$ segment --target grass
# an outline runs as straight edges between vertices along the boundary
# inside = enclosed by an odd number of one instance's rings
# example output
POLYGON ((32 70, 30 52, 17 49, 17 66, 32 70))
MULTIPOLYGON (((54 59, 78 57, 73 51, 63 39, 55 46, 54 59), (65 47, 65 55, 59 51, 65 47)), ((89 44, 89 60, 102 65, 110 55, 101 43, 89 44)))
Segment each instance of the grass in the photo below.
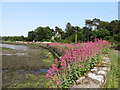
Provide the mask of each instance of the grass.
POLYGON ((0 48, 0 50, 13 50, 15 49, 5 48, 0 48))
POLYGON ((47 50, 45 53, 46 48, 43 53, 44 53, 44 56, 45 54, 47 58, 42 60, 44 61, 43 62, 47 63, 52 65, 54 61, 55 57, 53 57, 53 56, 49 51, 49 54, 47 50))
POLYGON ((30 78, 23 83, 14 83, 13 86, 12 84, 10 88, 17 88, 15 87, 20 88, 43 88, 47 87, 46 84, 47 81, 44 79, 46 79, 44 75, 36 76, 33 74, 29 74, 26 76, 30 78))
POLYGON ((5 48, 1 48, 0 46, 0 53, 2 53, 4 49, 4 51, 13 51, 15 49, 5 48))
POLYGON ((108 55, 111 61, 110 70, 108 72, 107 80, 104 87, 107 88, 120 88, 120 56, 118 55, 118 51, 112 50, 111 49, 111 53, 110 51, 108 55))

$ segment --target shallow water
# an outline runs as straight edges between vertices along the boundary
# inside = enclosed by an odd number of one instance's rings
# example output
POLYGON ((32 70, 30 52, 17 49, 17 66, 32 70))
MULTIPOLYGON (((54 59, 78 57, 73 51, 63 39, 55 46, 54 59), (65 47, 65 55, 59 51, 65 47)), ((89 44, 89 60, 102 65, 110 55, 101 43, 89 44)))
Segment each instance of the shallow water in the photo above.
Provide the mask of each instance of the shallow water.
POLYGON ((15 55, 21 56, 25 55, 29 55, 26 53, 16 53, 15 55))
POLYGON ((13 54, 9 54, 3 53, 5 54, 1 53, 0 54, 0 55, 9 56, 15 55, 20 56, 29 55, 26 53, 19 53, 13 54))
POLYGON ((19 71, 26 72, 35 73, 42 72, 47 73, 49 69, 40 69, 37 71, 30 70, 20 69, 3 69, 2 72, 4 72, 15 71, 19 71))
POLYGON ((27 46, 17 45, 3 44, 0 44, 0 47, 5 48, 7 48, 19 50, 25 50, 29 49, 27 46))
POLYGON ((43 66, 47 66, 45 65, 49 66, 49 65, 46 65, 48 64, 43 61, 47 59, 48 60, 50 59, 48 55, 49 55, 50 52, 47 50, 41 47, 37 47, 37 49, 26 47, 28 46, 18 45, 4 44, 0 44, 0 47, 10 48, 12 49, 3 49, 1 54, 0 52, 0 55, 2 55, 3 67, 3 69, 7 69, 5 68, 12 69, 16 69, 16 68, 28 70, 37 70, 41 69, 41 72, 44 72, 44 68, 47 68, 45 67, 43 66))
POLYGON ((12 54, 6 54, 0 53, 0 55, 12 56, 12 54))

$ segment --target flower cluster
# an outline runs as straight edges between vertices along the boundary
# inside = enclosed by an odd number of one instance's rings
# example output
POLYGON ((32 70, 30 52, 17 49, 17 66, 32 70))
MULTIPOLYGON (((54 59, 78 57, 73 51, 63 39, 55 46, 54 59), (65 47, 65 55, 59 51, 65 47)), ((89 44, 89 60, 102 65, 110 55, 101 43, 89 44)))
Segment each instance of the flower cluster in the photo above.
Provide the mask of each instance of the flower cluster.
POLYGON ((90 41, 86 43, 69 44, 52 43, 48 45, 51 45, 49 46, 56 48, 56 49, 64 51, 65 54, 61 57, 57 59, 55 59, 55 64, 49 69, 47 75, 46 73, 46 78, 50 80, 51 82, 52 80, 52 87, 67 87, 70 85, 66 85, 69 83, 70 84, 74 83, 70 81, 78 79, 81 75, 82 75, 89 70, 95 65, 93 64, 98 62, 98 59, 95 59, 99 57, 97 56, 102 54, 102 48, 107 45, 111 45, 110 44, 109 42, 97 39, 96 38, 94 42, 90 41), (57 77, 57 79, 54 78, 57 77))

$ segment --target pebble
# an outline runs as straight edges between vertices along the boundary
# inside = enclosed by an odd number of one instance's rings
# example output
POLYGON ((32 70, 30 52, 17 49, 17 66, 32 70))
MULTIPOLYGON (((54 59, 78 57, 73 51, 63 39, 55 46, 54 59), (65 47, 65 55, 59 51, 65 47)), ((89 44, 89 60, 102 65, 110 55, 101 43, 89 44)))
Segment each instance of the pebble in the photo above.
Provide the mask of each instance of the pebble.
POLYGON ((79 82, 85 79, 85 77, 81 77, 80 79, 76 80, 76 82, 79 82))
POLYGON ((93 71, 97 72, 98 70, 98 68, 94 68, 90 70, 93 71))

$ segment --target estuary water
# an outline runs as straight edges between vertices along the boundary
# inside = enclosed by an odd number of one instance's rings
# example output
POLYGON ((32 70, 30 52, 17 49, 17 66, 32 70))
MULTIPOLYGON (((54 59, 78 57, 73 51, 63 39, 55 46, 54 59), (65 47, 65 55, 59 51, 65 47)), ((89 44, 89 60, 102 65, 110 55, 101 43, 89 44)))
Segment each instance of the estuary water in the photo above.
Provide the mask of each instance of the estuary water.
POLYGON ((7 48, 19 50, 25 50, 29 49, 27 46, 17 45, 3 44, 0 44, 0 47, 3 48, 7 48))
MULTIPOLYGON (((33 51, 36 49, 32 49, 26 46, 20 45, 16 45, 4 44, 0 44, 0 48, 7 48, 17 50, 23 51, 21 50, 26 51, 33 51)), ((13 69, 6 68, 8 69, 3 69, 3 73, 5 70, 5 72, 13 70, 11 71, 15 70, 16 71, 31 72, 32 73, 43 72, 47 73, 48 69, 39 69, 35 71, 31 70, 19 69, 17 69, 13 68, 15 69, 11 68, 13 69)), ((0 55, 5 56, 14 56, 14 59, 17 59, 17 56, 26 56, 27 57, 30 52, 26 53, 27 52, 17 52, 13 54, 14 53, 9 53, 9 50, 8 53, 2 53, 1 51, 0 55)), ((38 50, 39 50, 39 49, 38 48, 38 50)), ((37 53, 37 52, 36 51, 36 53, 37 53)))
POLYGON ((21 44, 23 45, 10 44, 6 43, 8 44, 0 44, 0 48, 1 52, 0 51, 0 56, 2 56, 2 73, 3 71, 2 80, 3 84, 2 85, 3 88, 7 87, 8 89, 9 87, 22 88, 28 87, 35 88, 44 88, 45 86, 43 82, 45 82, 47 81, 45 76, 47 72, 51 66, 53 62, 54 58, 50 52, 46 49, 42 47, 38 44, 37 45, 31 44, 27 45, 21 44), (36 85, 39 83, 39 84, 37 87, 36 85), (28 83, 29 81, 29 85, 28 83), (34 86, 33 84, 34 82, 34 86))

